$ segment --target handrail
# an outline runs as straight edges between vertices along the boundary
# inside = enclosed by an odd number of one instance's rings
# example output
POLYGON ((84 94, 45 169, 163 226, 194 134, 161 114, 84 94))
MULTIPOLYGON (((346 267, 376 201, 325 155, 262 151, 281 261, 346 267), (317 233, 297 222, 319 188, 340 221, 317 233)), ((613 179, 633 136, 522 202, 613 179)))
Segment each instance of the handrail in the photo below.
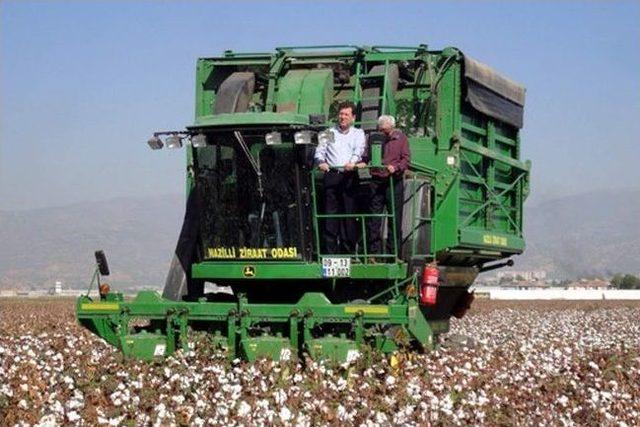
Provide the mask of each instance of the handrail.
MULTIPOLYGON (((235 52, 231 50, 226 50, 224 53, 224 58, 235 58, 258 57, 268 57, 272 55, 272 53, 268 52, 235 52)), ((213 59, 219 59, 217 58, 210 58, 213 59)))
MULTIPOLYGON (((366 213, 344 214, 333 214, 319 213, 318 209, 316 183, 316 169, 311 171, 311 178, 312 190, 311 194, 313 206, 313 223, 315 235, 315 240, 316 252, 320 258, 325 255, 348 255, 351 257, 358 258, 362 257, 366 260, 372 258, 391 258, 394 260, 398 258, 398 243, 396 227, 396 214, 395 203, 394 180, 392 174, 390 177, 390 182, 391 212, 376 214, 366 213), (345 254, 323 254, 321 250, 319 219, 325 218, 342 219, 353 218, 360 219, 363 245, 363 253, 359 254, 357 249, 355 253, 345 254), (391 218, 392 223, 393 243, 393 253, 368 254, 367 235, 365 221, 368 218, 391 218)), ((380 169, 380 167, 369 166, 365 166, 357 169, 380 169)), ((343 170, 343 168, 330 168, 330 170, 343 170)), ((356 169, 353 173, 357 173, 356 169)))
POLYGON ((372 51, 373 50, 409 50, 414 51, 427 50, 429 46, 422 44, 417 47, 415 46, 401 46, 381 45, 377 45, 371 46, 372 51))
POLYGON ((329 49, 343 48, 348 48, 352 49, 356 51, 364 49, 362 47, 354 45, 320 45, 318 46, 296 46, 276 47, 275 51, 282 51, 305 50, 329 49))

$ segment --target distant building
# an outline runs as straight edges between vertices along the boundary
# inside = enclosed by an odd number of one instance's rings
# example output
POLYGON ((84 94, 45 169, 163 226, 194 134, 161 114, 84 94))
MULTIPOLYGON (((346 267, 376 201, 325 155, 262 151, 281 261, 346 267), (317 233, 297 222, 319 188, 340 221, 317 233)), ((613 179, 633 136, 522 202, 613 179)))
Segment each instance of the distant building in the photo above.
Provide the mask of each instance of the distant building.
POLYGON ((497 277, 493 276, 488 276, 490 277, 480 277, 474 282, 476 285, 483 286, 493 286, 498 285, 499 281, 497 277))
POLYGON ((529 290, 530 289, 550 289, 551 287, 549 283, 542 281, 532 281, 518 281, 501 284, 501 289, 529 290))
POLYGON ((56 281, 53 287, 53 288, 50 289, 49 294, 52 295, 61 295, 62 293, 62 282, 60 281, 56 281))
POLYGON ((547 272, 543 270, 536 270, 534 271, 502 271, 497 273, 497 278, 500 280, 525 280, 523 281, 545 280, 547 276, 547 272))
POLYGON ((581 290, 604 290, 612 288, 611 282, 605 280, 599 279, 580 279, 566 285, 566 289, 581 290))
POLYGON ((13 297, 17 296, 17 291, 15 290, 0 290, 0 297, 13 297))

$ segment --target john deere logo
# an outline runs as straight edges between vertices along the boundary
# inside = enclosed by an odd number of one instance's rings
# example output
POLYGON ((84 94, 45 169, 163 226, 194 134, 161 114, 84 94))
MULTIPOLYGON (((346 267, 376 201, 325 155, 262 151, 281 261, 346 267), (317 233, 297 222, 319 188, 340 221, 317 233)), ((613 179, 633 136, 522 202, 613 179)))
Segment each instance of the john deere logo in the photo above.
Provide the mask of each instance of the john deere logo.
POLYGON ((244 278, 245 277, 255 277, 255 267, 251 266, 244 266, 243 271, 244 278))

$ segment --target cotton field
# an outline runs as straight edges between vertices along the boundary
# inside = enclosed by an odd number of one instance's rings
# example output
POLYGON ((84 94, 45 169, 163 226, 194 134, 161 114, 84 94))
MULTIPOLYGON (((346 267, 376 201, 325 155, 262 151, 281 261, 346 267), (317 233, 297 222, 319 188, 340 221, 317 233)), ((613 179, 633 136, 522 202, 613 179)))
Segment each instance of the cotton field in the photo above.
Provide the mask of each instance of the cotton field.
POLYGON ((117 351, 75 324, 72 300, 42 300, 36 301, 0 299, 0 425, 226 425, 426 425, 477 424, 494 425, 640 425, 640 303, 610 302, 501 302, 479 301, 463 320, 453 322, 451 331, 438 351, 422 355, 406 354, 369 361, 362 359, 349 366, 335 366, 319 363, 293 364, 229 362, 204 348, 166 359, 165 363, 123 362, 117 351))

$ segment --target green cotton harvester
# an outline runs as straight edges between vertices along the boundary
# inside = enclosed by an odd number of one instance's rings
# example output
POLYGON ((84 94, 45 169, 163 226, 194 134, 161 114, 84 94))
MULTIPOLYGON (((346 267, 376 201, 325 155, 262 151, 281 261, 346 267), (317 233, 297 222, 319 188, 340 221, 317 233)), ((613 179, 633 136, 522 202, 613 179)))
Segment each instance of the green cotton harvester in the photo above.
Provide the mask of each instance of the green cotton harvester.
POLYGON ((436 335, 448 332, 450 316, 462 317, 474 299, 469 289, 479 273, 514 263, 508 258, 523 252, 523 203, 528 194, 530 163, 520 160, 520 131, 523 121, 525 89, 457 49, 431 50, 422 45, 415 47, 378 47, 335 46, 278 48, 272 53, 237 53, 227 50, 223 56, 197 60, 195 122, 182 131, 156 132, 148 142, 152 149, 185 147, 186 153, 186 205, 184 221, 162 296, 154 291, 142 291, 131 301, 99 280, 109 271, 103 252, 96 252, 97 265, 93 282, 98 281, 100 295, 79 297, 76 309, 79 322, 130 357, 149 360, 191 348, 196 331, 205 331, 210 339, 199 341, 225 352, 231 358, 286 360, 303 356, 349 362, 366 349, 387 353, 401 349, 428 350, 436 346, 436 335), (312 163, 318 140, 331 141, 326 131, 334 122, 338 103, 349 100, 357 104, 356 125, 364 130, 371 146, 369 166, 358 171, 364 200, 371 168, 380 165, 380 134, 376 133, 376 120, 381 114, 392 115, 410 140, 411 164, 404 180, 404 207, 402 217, 395 215, 396 206, 381 214, 368 213, 365 199, 351 217, 356 219, 360 233, 354 254, 324 253, 323 226, 328 217, 346 218, 347 214, 329 215, 323 210, 323 174, 312 163), (373 217, 401 222, 401 244, 382 254, 367 254, 366 220, 373 217))

